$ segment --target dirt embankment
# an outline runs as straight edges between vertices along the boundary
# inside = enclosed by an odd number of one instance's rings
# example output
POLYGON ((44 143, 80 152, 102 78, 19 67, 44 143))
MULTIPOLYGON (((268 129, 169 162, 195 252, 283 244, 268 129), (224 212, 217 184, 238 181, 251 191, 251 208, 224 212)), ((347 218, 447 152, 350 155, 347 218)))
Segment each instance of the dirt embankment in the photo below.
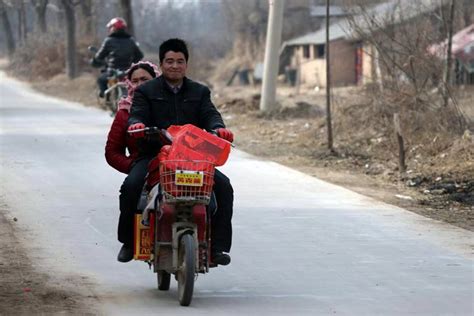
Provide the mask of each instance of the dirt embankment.
MULTIPOLYGON (((384 113, 372 105, 363 88, 336 89, 333 99, 333 128, 335 154, 327 151, 327 135, 324 94, 310 91, 305 94, 294 95, 289 87, 280 89, 279 102, 281 106, 273 115, 262 116, 258 110, 260 98, 258 89, 232 87, 219 90, 214 100, 224 117, 227 124, 236 134, 236 143, 239 148, 256 155, 271 159, 322 179, 389 203, 403 207, 425 216, 444 221, 469 230, 474 230, 474 136, 472 132, 472 121, 468 121, 467 129, 462 134, 441 130, 433 132, 427 127, 438 123, 431 115, 415 117, 419 122, 408 122, 413 127, 404 129, 407 154, 407 172, 401 175, 398 170, 398 149, 395 135, 384 113)), ((465 108, 470 109, 468 102, 465 108)))
POLYGON ((28 254, 17 235, 18 231, 15 227, 19 219, 12 217, 7 217, 7 205, 0 203, 0 238, 1 242, 0 253, 0 315, 53 315, 57 314, 72 315, 93 315, 92 305, 96 303, 96 298, 92 295, 88 295, 77 291, 86 280, 74 276, 54 279, 44 273, 37 271, 33 264, 32 256, 28 254), (78 286, 74 290, 73 286, 78 286))

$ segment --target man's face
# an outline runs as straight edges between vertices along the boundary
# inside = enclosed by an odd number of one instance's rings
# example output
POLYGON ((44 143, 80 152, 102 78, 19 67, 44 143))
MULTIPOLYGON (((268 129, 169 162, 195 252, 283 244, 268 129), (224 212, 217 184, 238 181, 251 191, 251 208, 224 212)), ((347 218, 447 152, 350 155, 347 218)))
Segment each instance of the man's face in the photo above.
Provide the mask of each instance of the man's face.
POLYGON ((184 54, 180 52, 167 51, 162 62, 160 65, 161 66, 162 74, 166 80, 172 83, 180 83, 183 79, 185 75, 187 67, 187 63, 184 54))

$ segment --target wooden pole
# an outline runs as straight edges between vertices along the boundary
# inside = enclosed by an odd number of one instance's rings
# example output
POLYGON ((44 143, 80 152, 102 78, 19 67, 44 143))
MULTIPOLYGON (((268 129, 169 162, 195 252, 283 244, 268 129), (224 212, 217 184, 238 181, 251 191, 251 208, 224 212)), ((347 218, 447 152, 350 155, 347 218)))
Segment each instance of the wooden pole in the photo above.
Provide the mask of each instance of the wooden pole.
POLYGON ((326 43, 325 47, 326 59, 326 109, 327 125, 328 147, 329 151, 334 152, 333 145, 332 125, 331 112, 331 94, 330 96, 331 88, 331 82, 330 59, 330 49, 329 45, 330 43, 329 39, 330 11, 330 0, 326 0, 326 43))
POLYGON ((395 113, 393 118, 394 122, 394 127, 396 134, 397 139, 399 148, 399 170, 401 174, 405 172, 406 171, 405 156, 404 141, 401 130, 400 118, 398 113, 395 113))

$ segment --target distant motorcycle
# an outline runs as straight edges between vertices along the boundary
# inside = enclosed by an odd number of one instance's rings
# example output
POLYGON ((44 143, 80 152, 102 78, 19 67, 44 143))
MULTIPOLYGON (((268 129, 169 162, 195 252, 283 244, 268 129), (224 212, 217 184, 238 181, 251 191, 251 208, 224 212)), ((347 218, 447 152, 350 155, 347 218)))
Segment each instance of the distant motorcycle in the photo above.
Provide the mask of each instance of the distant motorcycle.
POLYGON ((217 210, 213 190, 215 167, 225 164, 232 144, 190 124, 182 126, 171 126, 167 131, 152 127, 132 131, 128 133, 144 132, 146 137, 157 135, 172 141, 171 146, 164 146, 156 158, 149 163, 147 179, 138 209, 143 212, 135 215, 135 226, 134 259, 147 261, 157 275, 158 289, 165 291, 170 288, 170 275, 174 274, 178 284, 178 300, 183 307, 191 304, 196 274, 209 272, 209 268, 218 266, 211 261, 211 215, 217 210))
MULTIPOLYGON (((105 63, 98 63, 95 61, 90 63, 92 66, 98 68, 103 68, 100 72, 107 72, 107 88, 104 93, 104 97, 102 98, 99 97, 99 89, 97 88, 96 94, 99 105, 111 111, 113 115, 117 112, 118 102, 122 97, 126 97, 128 93, 126 84, 125 83, 126 72, 121 70, 107 68, 105 63)), ((93 46, 89 46, 88 49, 90 52, 95 54, 98 51, 96 47, 93 46)))

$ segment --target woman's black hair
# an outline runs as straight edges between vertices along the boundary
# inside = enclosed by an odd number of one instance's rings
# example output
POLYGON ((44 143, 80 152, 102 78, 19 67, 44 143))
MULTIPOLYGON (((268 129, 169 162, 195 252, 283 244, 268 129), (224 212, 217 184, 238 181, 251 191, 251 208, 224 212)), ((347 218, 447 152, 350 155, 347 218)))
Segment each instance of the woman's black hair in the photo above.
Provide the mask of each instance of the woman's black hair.
POLYGON ((128 70, 127 75, 128 80, 131 80, 131 77, 134 71, 141 68, 142 69, 146 71, 154 78, 156 77, 156 75, 155 71, 151 65, 144 63, 140 63, 133 66, 128 70))

